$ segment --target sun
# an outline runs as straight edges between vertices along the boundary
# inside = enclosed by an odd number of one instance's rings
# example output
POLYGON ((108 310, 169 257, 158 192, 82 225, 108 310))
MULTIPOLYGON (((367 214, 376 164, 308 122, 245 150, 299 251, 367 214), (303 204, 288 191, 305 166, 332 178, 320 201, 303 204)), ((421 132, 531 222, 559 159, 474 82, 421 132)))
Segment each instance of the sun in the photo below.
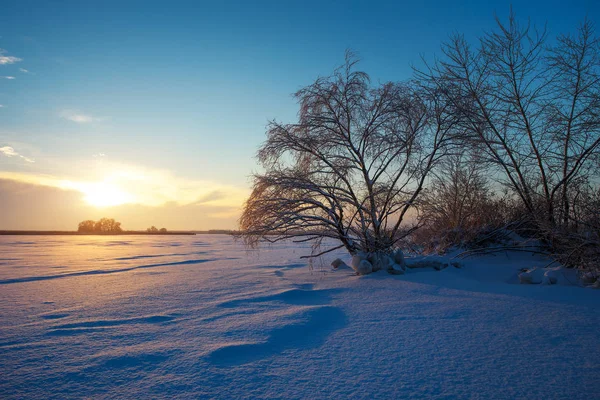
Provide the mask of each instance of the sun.
POLYGON ((80 190, 84 193, 84 200, 89 204, 96 207, 110 207, 125 204, 131 202, 131 196, 114 185, 108 183, 103 182, 99 183, 88 184, 80 190))
POLYGON ((58 187, 67 190, 74 190, 83 194, 83 200, 89 205, 101 208, 117 206, 125 204, 137 203, 138 196, 134 196, 129 192, 124 190, 112 179, 109 178, 102 181, 91 182, 73 181, 67 180, 61 181, 58 187))

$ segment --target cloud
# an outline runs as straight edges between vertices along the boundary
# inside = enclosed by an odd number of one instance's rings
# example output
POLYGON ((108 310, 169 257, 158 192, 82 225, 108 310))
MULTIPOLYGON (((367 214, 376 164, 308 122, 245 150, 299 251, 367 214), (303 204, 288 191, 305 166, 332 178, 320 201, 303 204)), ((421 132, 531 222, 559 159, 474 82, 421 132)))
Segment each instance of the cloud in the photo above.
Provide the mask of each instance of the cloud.
POLYGON ((21 155, 19 155, 20 158, 29 163, 35 163, 35 160, 32 159, 21 155))
POLYGON ((8 80, 12 80, 17 79, 13 76, 0 76, 0 78, 6 79, 8 80))
POLYGON ((24 68, 19 68, 19 71, 23 73, 30 73, 30 71, 24 68))
POLYGON ((6 56, 6 50, 2 49, 0 49, 0 65, 4 65, 13 64, 22 61, 22 59, 17 57, 11 56, 6 56))
POLYGON ((0 108, 4 108, 4 105, 0 104, 0 108))
POLYGON ((32 159, 28 157, 21 155, 15 151, 13 147, 7 146, 3 146, 5 147, 0 147, 0 153, 7 157, 18 157, 29 163, 33 163, 36 162, 32 159))
POLYGON ((82 124, 94 122, 98 122, 102 120, 102 118, 98 118, 71 110, 65 110, 60 113, 61 117, 70 121, 82 124))
POLYGON ((83 115, 72 115, 66 118, 74 122, 81 123, 86 123, 94 121, 94 118, 89 116, 83 115))
POLYGON ((176 176, 167 171, 106 161, 102 163, 94 163, 85 168, 81 168, 73 172, 85 171, 85 177, 69 176, 58 176, 0 171, 0 179, 7 179, 79 192, 86 203, 103 207, 110 207, 130 204, 151 207, 161 207, 167 204, 172 204, 177 206, 202 207, 210 207, 216 213, 229 216, 241 210, 243 204, 249 193, 248 188, 222 184, 214 181, 189 179, 176 176))
POLYGON ((219 190, 215 190, 202 196, 196 200, 195 204, 199 205, 203 204, 207 204, 213 202, 223 199, 227 197, 227 192, 219 190))
POLYGON ((0 153, 1 153, 8 157, 18 156, 18 153, 14 151, 14 150, 12 147, 8 146, 3 146, 5 147, 0 147, 0 153))

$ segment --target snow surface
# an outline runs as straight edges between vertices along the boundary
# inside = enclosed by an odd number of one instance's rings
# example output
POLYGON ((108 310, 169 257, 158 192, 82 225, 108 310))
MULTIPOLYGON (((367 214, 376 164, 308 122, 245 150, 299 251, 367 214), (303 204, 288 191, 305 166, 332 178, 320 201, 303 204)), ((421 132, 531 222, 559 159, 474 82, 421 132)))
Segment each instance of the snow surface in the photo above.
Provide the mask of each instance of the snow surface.
POLYGON ((308 245, 285 243, 250 252, 227 236, 200 235, 188 237, 0 237, 0 398, 273 398, 383 398, 447 398, 516 399, 555 398, 586 399, 597 398, 600 372, 600 290, 560 285, 516 285, 519 269, 545 265, 548 261, 522 253, 465 260, 461 269, 451 267, 438 271, 428 268, 410 270, 403 276, 393 276, 383 271, 357 278, 350 269, 330 270, 329 263, 339 256, 349 265, 350 257, 342 251, 327 255, 311 269, 299 257, 309 252, 308 245))

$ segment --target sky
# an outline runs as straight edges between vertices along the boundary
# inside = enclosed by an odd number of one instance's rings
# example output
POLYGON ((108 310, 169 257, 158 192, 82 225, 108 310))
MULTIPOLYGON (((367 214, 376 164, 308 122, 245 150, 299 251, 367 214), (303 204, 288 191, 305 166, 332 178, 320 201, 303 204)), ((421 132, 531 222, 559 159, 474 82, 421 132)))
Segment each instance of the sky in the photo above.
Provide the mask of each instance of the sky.
POLYGON ((506 19, 511 4, 519 19, 546 27, 551 35, 572 32, 585 17, 600 24, 600 4, 596 1, 459 1, 210 1, 4 1, 0 1, 0 229, 75 229, 80 220, 116 217, 126 229, 144 229, 152 225, 176 229, 235 229, 242 205, 250 191, 252 174, 260 170, 254 157, 265 136, 265 127, 270 119, 294 123, 298 108, 291 94, 330 72, 343 61, 345 49, 353 49, 362 60, 360 66, 376 82, 410 80, 413 68, 440 53, 440 46, 452 33, 461 32, 471 41, 494 27, 494 14, 506 19))

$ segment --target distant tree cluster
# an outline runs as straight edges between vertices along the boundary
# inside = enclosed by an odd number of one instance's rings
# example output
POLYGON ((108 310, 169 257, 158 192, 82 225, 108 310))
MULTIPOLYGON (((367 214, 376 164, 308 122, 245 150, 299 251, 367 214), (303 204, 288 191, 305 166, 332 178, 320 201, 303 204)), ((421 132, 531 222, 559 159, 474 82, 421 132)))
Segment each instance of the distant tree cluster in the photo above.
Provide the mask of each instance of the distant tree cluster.
POLYGON ((164 227, 159 229, 154 226, 148 227, 146 231, 149 233, 166 233, 167 231, 166 227, 165 229, 164 227))
POLYGON ((103 218, 97 221, 89 220, 80 222, 78 226, 78 232, 85 233, 120 233, 123 231, 121 227, 121 223, 109 218, 103 218))

